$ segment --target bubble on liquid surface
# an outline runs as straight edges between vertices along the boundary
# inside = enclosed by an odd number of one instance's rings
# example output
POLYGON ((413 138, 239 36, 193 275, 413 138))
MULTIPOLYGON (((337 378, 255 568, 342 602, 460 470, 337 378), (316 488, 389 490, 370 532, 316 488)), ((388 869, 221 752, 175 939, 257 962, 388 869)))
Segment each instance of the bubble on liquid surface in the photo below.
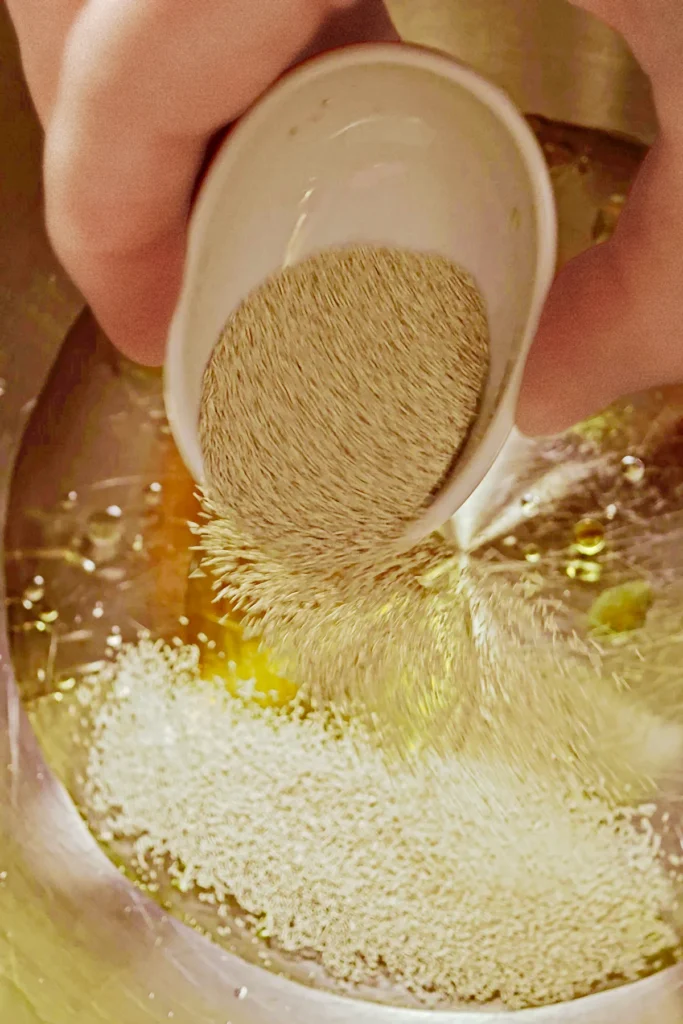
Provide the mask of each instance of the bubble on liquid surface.
POLYGON ((159 505, 162 499, 163 487, 161 483, 157 481, 154 481, 146 488, 144 496, 145 504, 149 507, 155 507, 159 505))
POLYGON ((106 646, 112 650, 119 650, 123 644, 123 640, 120 627, 116 626, 113 626, 108 637, 106 638, 106 646))
POLYGON ((45 591, 44 586, 44 581, 42 577, 36 576, 32 581, 23 591, 22 599, 24 603, 28 601, 31 606, 44 598, 45 591))
POLYGON ((621 462, 621 466, 622 474, 625 480, 632 484, 637 484, 641 483, 645 475, 645 465, 642 459, 632 455, 628 455, 623 458, 621 462))
POLYGON ((118 506, 110 506, 107 510, 93 512, 88 518, 86 529, 87 538, 96 548, 111 547, 119 542, 123 534, 124 526, 121 516, 121 511, 118 506))
POLYGON ((59 503, 60 510, 65 511, 70 511, 74 509, 78 502, 78 494, 76 490, 70 490, 61 500, 59 503))

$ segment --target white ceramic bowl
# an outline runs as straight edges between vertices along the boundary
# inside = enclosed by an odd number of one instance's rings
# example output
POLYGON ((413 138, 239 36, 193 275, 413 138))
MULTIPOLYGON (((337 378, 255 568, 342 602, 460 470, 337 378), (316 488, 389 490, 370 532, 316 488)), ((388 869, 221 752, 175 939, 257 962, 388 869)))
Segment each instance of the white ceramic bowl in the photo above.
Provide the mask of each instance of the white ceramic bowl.
POLYGON ((166 401, 171 428, 188 467, 197 480, 202 481, 202 459, 197 429, 203 371, 226 320, 248 293, 272 273, 323 248, 361 242, 393 245, 444 254, 466 267, 477 280, 486 300, 491 332, 491 366, 479 416, 451 478, 431 508, 425 530, 444 523, 483 479, 510 432, 524 363, 556 265, 556 220, 554 200, 546 164, 532 131, 505 94, 466 67, 436 52, 401 44, 372 44, 339 50, 307 62, 286 75, 241 119, 217 156, 204 183, 192 219, 183 289, 170 331, 166 368, 166 401))

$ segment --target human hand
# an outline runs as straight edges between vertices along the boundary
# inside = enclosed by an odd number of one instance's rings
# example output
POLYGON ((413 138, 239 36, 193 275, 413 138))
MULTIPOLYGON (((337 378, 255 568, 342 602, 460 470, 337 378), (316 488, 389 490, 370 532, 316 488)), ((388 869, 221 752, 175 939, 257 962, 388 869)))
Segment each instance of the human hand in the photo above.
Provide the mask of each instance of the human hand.
POLYGON ((212 136, 246 109, 275 78, 302 55, 349 42, 395 39, 395 32, 381 0, 36 0, 7 0, 20 40, 27 81, 45 130, 45 182, 47 226, 56 252, 88 300, 103 327, 117 346, 136 360, 153 364, 162 361, 167 328, 176 301, 183 268, 187 221, 195 184, 212 136))
POLYGON ((683 381, 683 56, 683 0, 572 0, 609 23, 623 34, 652 81, 660 124, 660 134, 631 193, 613 238, 569 263, 553 286, 527 366, 517 417, 521 430, 531 435, 555 433, 610 404, 620 396, 654 386, 683 381))
MULTIPOLYGON (((115 343, 139 361, 158 362, 162 358, 166 329, 177 296, 184 256, 186 223, 196 176, 212 133, 239 114, 303 50, 366 38, 393 38, 393 30, 381 0, 227 0, 207 0, 201 9, 179 0, 8 0, 19 33, 27 76, 46 131, 46 202, 48 226, 56 249, 115 343)), ((528 365, 518 413, 519 426, 529 434, 556 432, 629 391, 683 378, 683 267, 683 139, 682 0, 574 0, 624 33, 652 78, 663 131, 632 193, 613 240, 570 263, 553 288, 528 365)))

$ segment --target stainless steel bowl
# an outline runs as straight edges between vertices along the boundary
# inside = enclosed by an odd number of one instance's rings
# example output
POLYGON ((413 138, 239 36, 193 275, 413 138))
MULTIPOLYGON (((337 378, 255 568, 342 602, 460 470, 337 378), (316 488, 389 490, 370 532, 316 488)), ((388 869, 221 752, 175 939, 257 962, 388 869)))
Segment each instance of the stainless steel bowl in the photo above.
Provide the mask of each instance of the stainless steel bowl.
MULTIPOLYGON (((6 529, 0 586, 7 603, 0 624, 0 1016, 2 1024, 139 1024, 172 1020, 178 1024, 340 1024, 344 1021, 431 1024, 436 1014, 351 999, 264 971, 182 923, 128 881, 90 836, 71 799, 79 753, 64 743, 61 729, 72 674, 100 658, 115 624, 126 635, 143 626, 166 636, 179 632, 179 615, 205 613, 185 587, 190 560, 185 522, 193 507, 192 491, 164 422, 159 375, 137 369, 114 354, 51 256, 42 230, 39 176, 40 137, 21 81, 11 31, 4 14, 0 18, 0 100, 4 132, 0 202, 0 510, 6 529), (123 511, 109 554, 92 550, 92 517, 114 505, 123 511), (47 581, 41 597, 35 575, 47 581)), ((585 248, 610 225, 656 127, 647 82, 623 45, 610 31, 561 0, 393 0, 397 24, 407 38, 448 49, 506 87, 534 121, 553 169, 559 199, 563 259, 585 248)), ((563 554, 566 531, 577 516, 608 500, 610 486, 621 516, 605 578, 639 568, 665 590, 665 624, 682 604, 683 556, 677 551, 683 495, 679 426, 683 413, 683 394, 674 392, 641 397, 579 435, 520 451, 518 477, 475 526, 478 541, 494 547, 514 533, 521 552, 532 537, 547 548, 545 585, 556 586, 569 612, 580 614, 593 594, 590 583, 568 579, 563 554), (635 451, 656 470, 643 488, 626 496, 607 468, 625 451, 635 451), (530 521, 521 498, 527 489, 554 493, 552 518, 530 521), (571 464, 573 480, 556 471, 571 464)), ((677 966, 636 983, 567 1004, 515 1014, 519 1024, 579 1021, 600 1024, 674 1024, 683 1020, 683 974, 677 966)), ((648 671, 673 673, 681 641, 667 625, 648 671)), ((507 1020, 510 1013, 464 1011, 437 1014, 446 1024, 507 1020)))

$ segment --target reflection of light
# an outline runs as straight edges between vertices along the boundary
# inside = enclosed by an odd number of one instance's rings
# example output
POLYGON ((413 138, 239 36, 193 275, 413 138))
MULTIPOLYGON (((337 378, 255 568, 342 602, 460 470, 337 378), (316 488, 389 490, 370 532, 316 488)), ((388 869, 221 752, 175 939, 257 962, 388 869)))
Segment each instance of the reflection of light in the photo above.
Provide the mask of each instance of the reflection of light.
POLYGON ((283 262, 285 267, 297 262, 301 257, 301 247, 303 243, 303 232, 311 213, 310 206, 316 190, 316 179, 312 179, 311 183, 303 195, 299 203, 299 213, 285 251, 283 262))
POLYGON ((378 116, 373 116, 359 119, 344 126, 330 136, 330 140, 334 140, 341 137, 354 130, 366 124, 373 125, 384 119, 378 116))
POLYGON ((359 169, 351 178, 350 183, 352 187, 363 188, 371 188, 383 181, 389 178, 396 177, 406 173, 406 163, 397 161, 395 162, 377 162, 367 167, 359 169))
POLYGON ((357 120, 345 125, 335 133, 329 136, 329 141, 334 141, 347 135, 351 132, 357 132, 363 129, 370 129, 372 141, 375 145, 390 142, 413 146, 426 146, 432 144, 437 134, 435 128, 420 117, 408 117, 401 115, 390 115, 378 114, 357 120))
MULTIPOLYGON (((525 479, 525 468, 532 464, 535 456, 542 450, 537 442, 525 438, 514 429, 498 458, 481 484, 455 514, 449 526, 458 546, 463 550, 472 551, 492 543, 508 534, 514 533, 515 529, 528 520, 519 492, 521 487, 525 494, 529 485, 518 483, 525 479)), ((606 458, 601 455, 583 462, 563 461, 559 464, 550 463, 533 483, 533 492, 540 509, 547 509, 595 474, 606 458)))

